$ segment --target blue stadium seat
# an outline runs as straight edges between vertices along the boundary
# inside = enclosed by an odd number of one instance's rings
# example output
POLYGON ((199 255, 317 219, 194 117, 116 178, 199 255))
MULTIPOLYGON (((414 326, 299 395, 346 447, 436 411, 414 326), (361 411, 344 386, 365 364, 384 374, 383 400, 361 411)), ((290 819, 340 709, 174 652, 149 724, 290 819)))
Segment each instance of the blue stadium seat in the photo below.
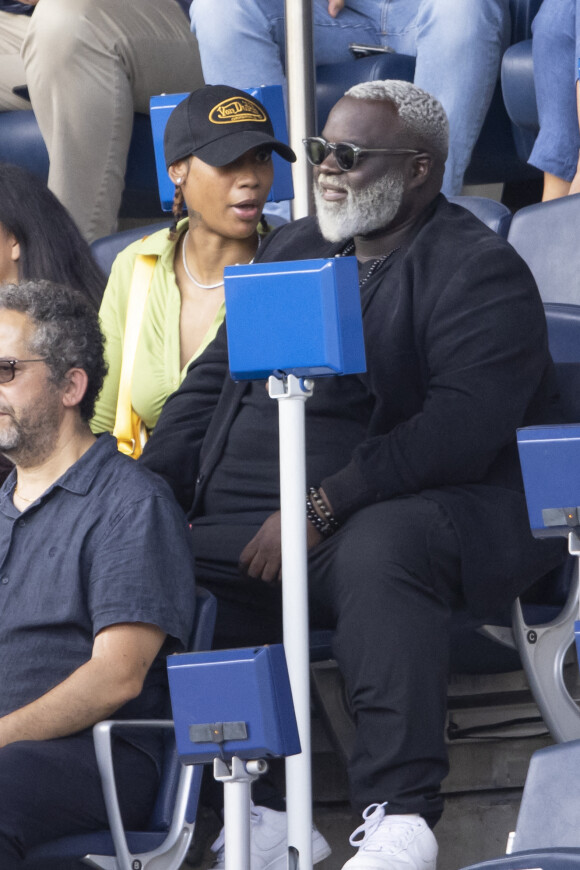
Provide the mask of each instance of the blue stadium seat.
POLYGON ((365 81, 388 79, 398 79, 412 82, 414 76, 415 58, 408 55, 381 52, 369 56, 340 63, 321 65, 316 68, 316 86, 317 126, 319 132, 323 129, 330 111, 335 104, 344 94, 348 88, 365 81))
MULTIPOLYGON (((111 831, 100 831, 68 836, 36 847, 27 854, 24 866, 27 870, 48 870, 52 867, 64 870, 78 866, 77 862, 85 856, 91 856, 91 866, 120 870, 133 870, 137 867, 156 866, 169 870, 178 870, 186 854, 193 834, 203 766, 182 767, 177 754, 172 720, 150 722, 120 721, 111 720, 94 726, 95 742, 111 831), (119 730, 125 727, 162 727, 167 732, 167 743, 159 791, 147 830, 130 832, 124 832, 115 793, 110 741, 112 729, 119 730)), ((199 587, 196 592, 196 609, 195 622, 190 649, 195 652, 210 649, 213 637, 217 608, 217 602, 212 594, 199 587)))
POLYGON ((140 226, 112 234, 101 238, 94 241, 91 245, 92 254, 98 265, 105 275, 109 275, 114 260, 119 253, 131 243, 171 225, 171 220, 167 220, 145 226, 140 226))
POLYGON ((502 857, 472 865, 464 870, 520 870, 524 868, 541 868, 545 870, 579 870, 580 866, 580 780, 578 773, 580 762, 580 741, 576 740, 536 751, 531 758, 510 853, 502 857))
POLYGON ((497 201, 486 197, 478 196, 465 196, 461 195, 448 197, 449 201, 462 206, 470 211, 491 229, 503 238, 507 238, 509 229, 512 219, 512 212, 507 206, 497 201))
POLYGON ((505 106, 512 125, 512 131, 517 152, 522 161, 527 161, 539 129, 539 122, 533 73, 532 40, 528 39, 514 44, 507 49, 502 59, 501 76, 502 93, 505 106))
POLYGON ((528 264, 535 278, 544 302, 570 303, 580 305, 580 248, 578 244, 577 229, 580 219, 580 193, 522 208, 515 213, 508 232, 508 240, 528 264))
POLYGON ((540 7, 542 0, 532 0, 528 3, 512 4, 512 17, 519 16, 513 23, 511 44, 504 54, 502 61, 501 76, 501 86, 504 103, 512 125, 512 132, 518 157, 525 163, 528 159, 539 129, 539 124, 534 84, 531 31, 531 23, 540 7), (514 9, 513 5, 521 7, 514 9))

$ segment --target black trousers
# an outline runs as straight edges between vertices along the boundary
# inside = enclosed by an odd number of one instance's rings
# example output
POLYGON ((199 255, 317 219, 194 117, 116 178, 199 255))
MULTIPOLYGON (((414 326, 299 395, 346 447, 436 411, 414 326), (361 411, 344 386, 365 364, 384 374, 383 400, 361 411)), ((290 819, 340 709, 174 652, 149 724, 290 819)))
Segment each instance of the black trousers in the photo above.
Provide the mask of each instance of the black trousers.
MULTIPOLYGON (((348 769, 353 807, 360 811, 371 803, 388 801, 387 813, 419 813, 434 825, 443 810, 439 785, 449 769, 444 739, 451 611, 461 600, 459 547, 452 524, 438 503, 417 495, 372 505, 353 515, 336 534, 309 551, 310 616, 313 627, 334 627, 334 653, 343 675, 356 726, 356 743, 348 769)), ((258 528, 229 516, 223 525, 208 518, 193 525, 198 580, 219 598, 216 643, 223 648, 281 641, 280 588, 241 576, 237 565, 240 552, 258 528)))
MULTIPOLYGON (((106 814, 91 732, 82 732, 69 737, 46 741, 23 741, 0 748, 0 867, 4 870, 19 870, 37 865, 22 862, 29 848, 66 835, 107 828, 106 814)), ((147 823, 158 787, 157 766, 148 755, 124 741, 118 740, 114 749, 115 770, 123 817, 128 828, 136 829, 147 823)), ((85 867, 79 862, 58 862, 59 870, 85 867)))

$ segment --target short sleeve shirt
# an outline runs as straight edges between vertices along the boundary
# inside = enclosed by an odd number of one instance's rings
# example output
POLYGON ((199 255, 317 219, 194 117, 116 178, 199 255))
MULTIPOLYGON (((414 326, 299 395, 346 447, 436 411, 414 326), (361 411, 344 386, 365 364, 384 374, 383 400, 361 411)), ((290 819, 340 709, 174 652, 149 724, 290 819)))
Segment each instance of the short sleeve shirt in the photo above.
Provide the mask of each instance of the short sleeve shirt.
POLYGON ((21 514, 14 506, 12 496, 17 477, 13 471, 0 490, 0 715, 4 715, 36 699, 60 682, 90 658, 95 635, 103 628, 120 623, 142 622, 159 626, 167 635, 167 641, 148 675, 142 694, 117 713, 122 717, 154 717, 166 714, 165 654, 186 648, 191 634, 195 597, 191 540, 185 518, 164 481, 117 451, 115 440, 106 433, 53 485, 21 514))

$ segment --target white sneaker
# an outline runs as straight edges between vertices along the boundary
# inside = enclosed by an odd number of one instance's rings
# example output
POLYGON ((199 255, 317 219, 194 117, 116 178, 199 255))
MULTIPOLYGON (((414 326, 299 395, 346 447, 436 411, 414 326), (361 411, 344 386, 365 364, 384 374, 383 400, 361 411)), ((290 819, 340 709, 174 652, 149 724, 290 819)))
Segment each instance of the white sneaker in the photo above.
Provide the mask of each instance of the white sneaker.
MULTIPOLYGON (((252 804, 251 811, 251 828, 250 839, 251 861, 251 870, 287 870, 287 816, 285 812, 280 812, 252 804)), ((316 828, 313 828, 312 839, 313 865, 319 862, 331 854, 331 848, 325 839, 316 828)), ((211 870, 225 870, 225 853, 224 828, 210 849, 217 854, 211 870)))
POLYGON ((438 847, 435 837, 423 818, 418 815, 385 815, 384 804, 370 804, 363 813, 364 823, 356 829, 350 838, 350 844, 358 848, 358 853, 343 865, 343 870, 435 870, 438 847))

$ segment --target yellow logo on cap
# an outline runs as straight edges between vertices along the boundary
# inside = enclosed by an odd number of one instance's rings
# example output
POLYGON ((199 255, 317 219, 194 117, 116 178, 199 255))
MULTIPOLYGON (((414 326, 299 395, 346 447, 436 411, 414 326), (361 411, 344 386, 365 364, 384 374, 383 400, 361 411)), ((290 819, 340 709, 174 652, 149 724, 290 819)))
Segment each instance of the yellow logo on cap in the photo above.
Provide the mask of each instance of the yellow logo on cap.
POLYGON ((211 123, 218 124, 225 124, 251 121, 258 122, 267 122, 267 117, 262 107, 258 104, 250 99, 246 99, 239 97, 231 97, 217 104, 211 111, 208 117, 211 123))

